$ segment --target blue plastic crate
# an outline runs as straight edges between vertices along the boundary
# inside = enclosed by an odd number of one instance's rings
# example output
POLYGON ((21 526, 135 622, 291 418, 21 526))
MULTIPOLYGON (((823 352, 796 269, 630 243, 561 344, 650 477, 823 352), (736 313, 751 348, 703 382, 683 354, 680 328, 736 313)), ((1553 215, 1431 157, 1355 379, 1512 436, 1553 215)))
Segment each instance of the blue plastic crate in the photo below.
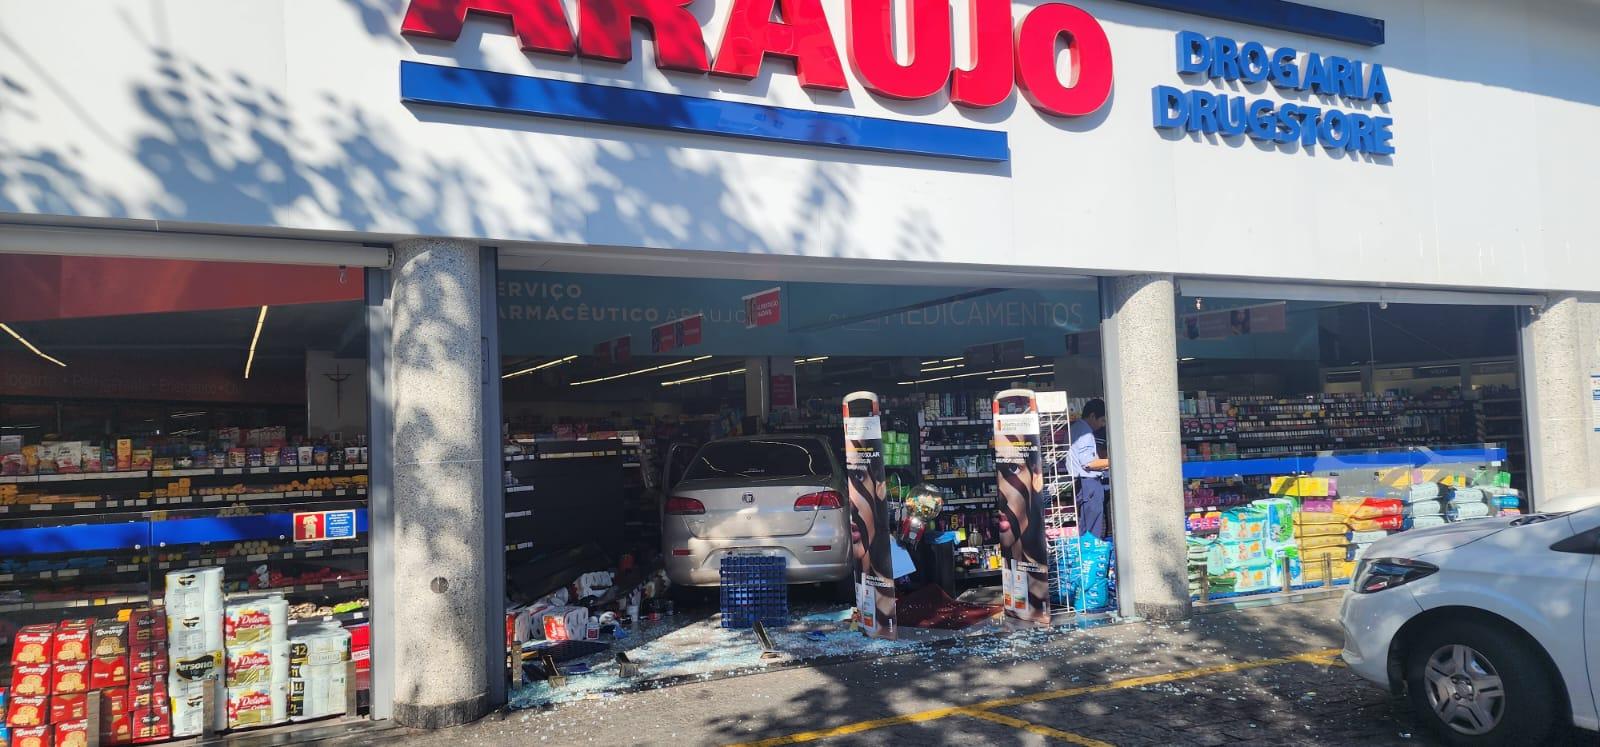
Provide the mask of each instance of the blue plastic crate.
POLYGON ((788 625, 788 593, 786 560, 781 557, 753 556, 729 556, 721 559, 719 596, 721 611, 721 626, 727 628, 748 628, 758 621, 766 625, 788 625))

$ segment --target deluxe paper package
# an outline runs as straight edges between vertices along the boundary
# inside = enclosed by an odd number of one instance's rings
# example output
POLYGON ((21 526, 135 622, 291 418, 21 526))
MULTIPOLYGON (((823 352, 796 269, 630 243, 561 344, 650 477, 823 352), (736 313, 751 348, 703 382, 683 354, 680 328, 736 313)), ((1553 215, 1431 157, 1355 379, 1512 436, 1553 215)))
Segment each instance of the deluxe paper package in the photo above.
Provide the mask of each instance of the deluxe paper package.
POLYGON ((287 643, 288 602, 280 595, 275 594, 234 600, 226 605, 223 618, 224 645, 229 649, 266 643, 287 643))

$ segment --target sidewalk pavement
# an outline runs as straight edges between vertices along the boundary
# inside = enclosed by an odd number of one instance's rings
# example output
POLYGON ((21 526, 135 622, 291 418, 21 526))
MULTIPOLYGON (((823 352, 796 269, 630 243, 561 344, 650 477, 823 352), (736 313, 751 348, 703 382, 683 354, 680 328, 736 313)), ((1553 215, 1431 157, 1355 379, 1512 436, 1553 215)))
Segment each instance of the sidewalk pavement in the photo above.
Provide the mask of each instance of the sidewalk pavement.
POLYGON ((1023 633, 974 639, 946 649, 819 667, 792 668, 524 711, 502 712, 467 726, 432 733, 387 730, 369 737, 387 744, 420 745, 585 744, 786 744, 816 741, 845 744, 963 743, 1028 744, 1063 742, 1085 745, 1261 743, 1396 745, 1425 743, 1415 731, 1403 702, 1365 684, 1338 663, 1337 599, 1201 614, 1180 624, 1131 623, 1080 630, 1023 633))

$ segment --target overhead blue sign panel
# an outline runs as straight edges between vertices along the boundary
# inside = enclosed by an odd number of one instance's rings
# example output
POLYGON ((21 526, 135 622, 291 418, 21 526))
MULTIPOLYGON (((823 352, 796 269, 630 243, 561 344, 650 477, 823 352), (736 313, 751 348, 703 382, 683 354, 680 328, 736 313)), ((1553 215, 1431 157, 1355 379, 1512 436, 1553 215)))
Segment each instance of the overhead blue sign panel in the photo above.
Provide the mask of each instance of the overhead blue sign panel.
POLYGON ((1198 15, 1366 46, 1376 46, 1385 43, 1385 23, 1383 19, 1280 0, 1123 0, 1133 3, 1173 11, 1198 15))

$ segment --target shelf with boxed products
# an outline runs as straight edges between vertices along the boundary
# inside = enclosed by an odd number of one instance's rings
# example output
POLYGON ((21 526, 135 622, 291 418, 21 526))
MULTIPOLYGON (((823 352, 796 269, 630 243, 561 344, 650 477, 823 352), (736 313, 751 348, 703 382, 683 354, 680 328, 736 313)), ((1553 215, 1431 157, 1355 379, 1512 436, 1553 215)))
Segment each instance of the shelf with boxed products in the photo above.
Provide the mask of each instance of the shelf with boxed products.
POLYGON ((218 556, 190 559, 157 561, 156 568, 163 570, 176 570, 215 566, 242 565, 257 564, 270 561, 289 561, 345 558, 367 554, 366 546, 342 547, 319 549, 299 549, 292 546, 288 549, 271 552, 218 556))
POLYGON ((0 475, 0 484, 13 484, 24 485, 42 483, 121 480, 190 477, 326 473, 343 473, 364 472, 368 470, 368 464, 362 464, 287 466, 185 468, 118 471, 56 473, 17 475, 0 475))

